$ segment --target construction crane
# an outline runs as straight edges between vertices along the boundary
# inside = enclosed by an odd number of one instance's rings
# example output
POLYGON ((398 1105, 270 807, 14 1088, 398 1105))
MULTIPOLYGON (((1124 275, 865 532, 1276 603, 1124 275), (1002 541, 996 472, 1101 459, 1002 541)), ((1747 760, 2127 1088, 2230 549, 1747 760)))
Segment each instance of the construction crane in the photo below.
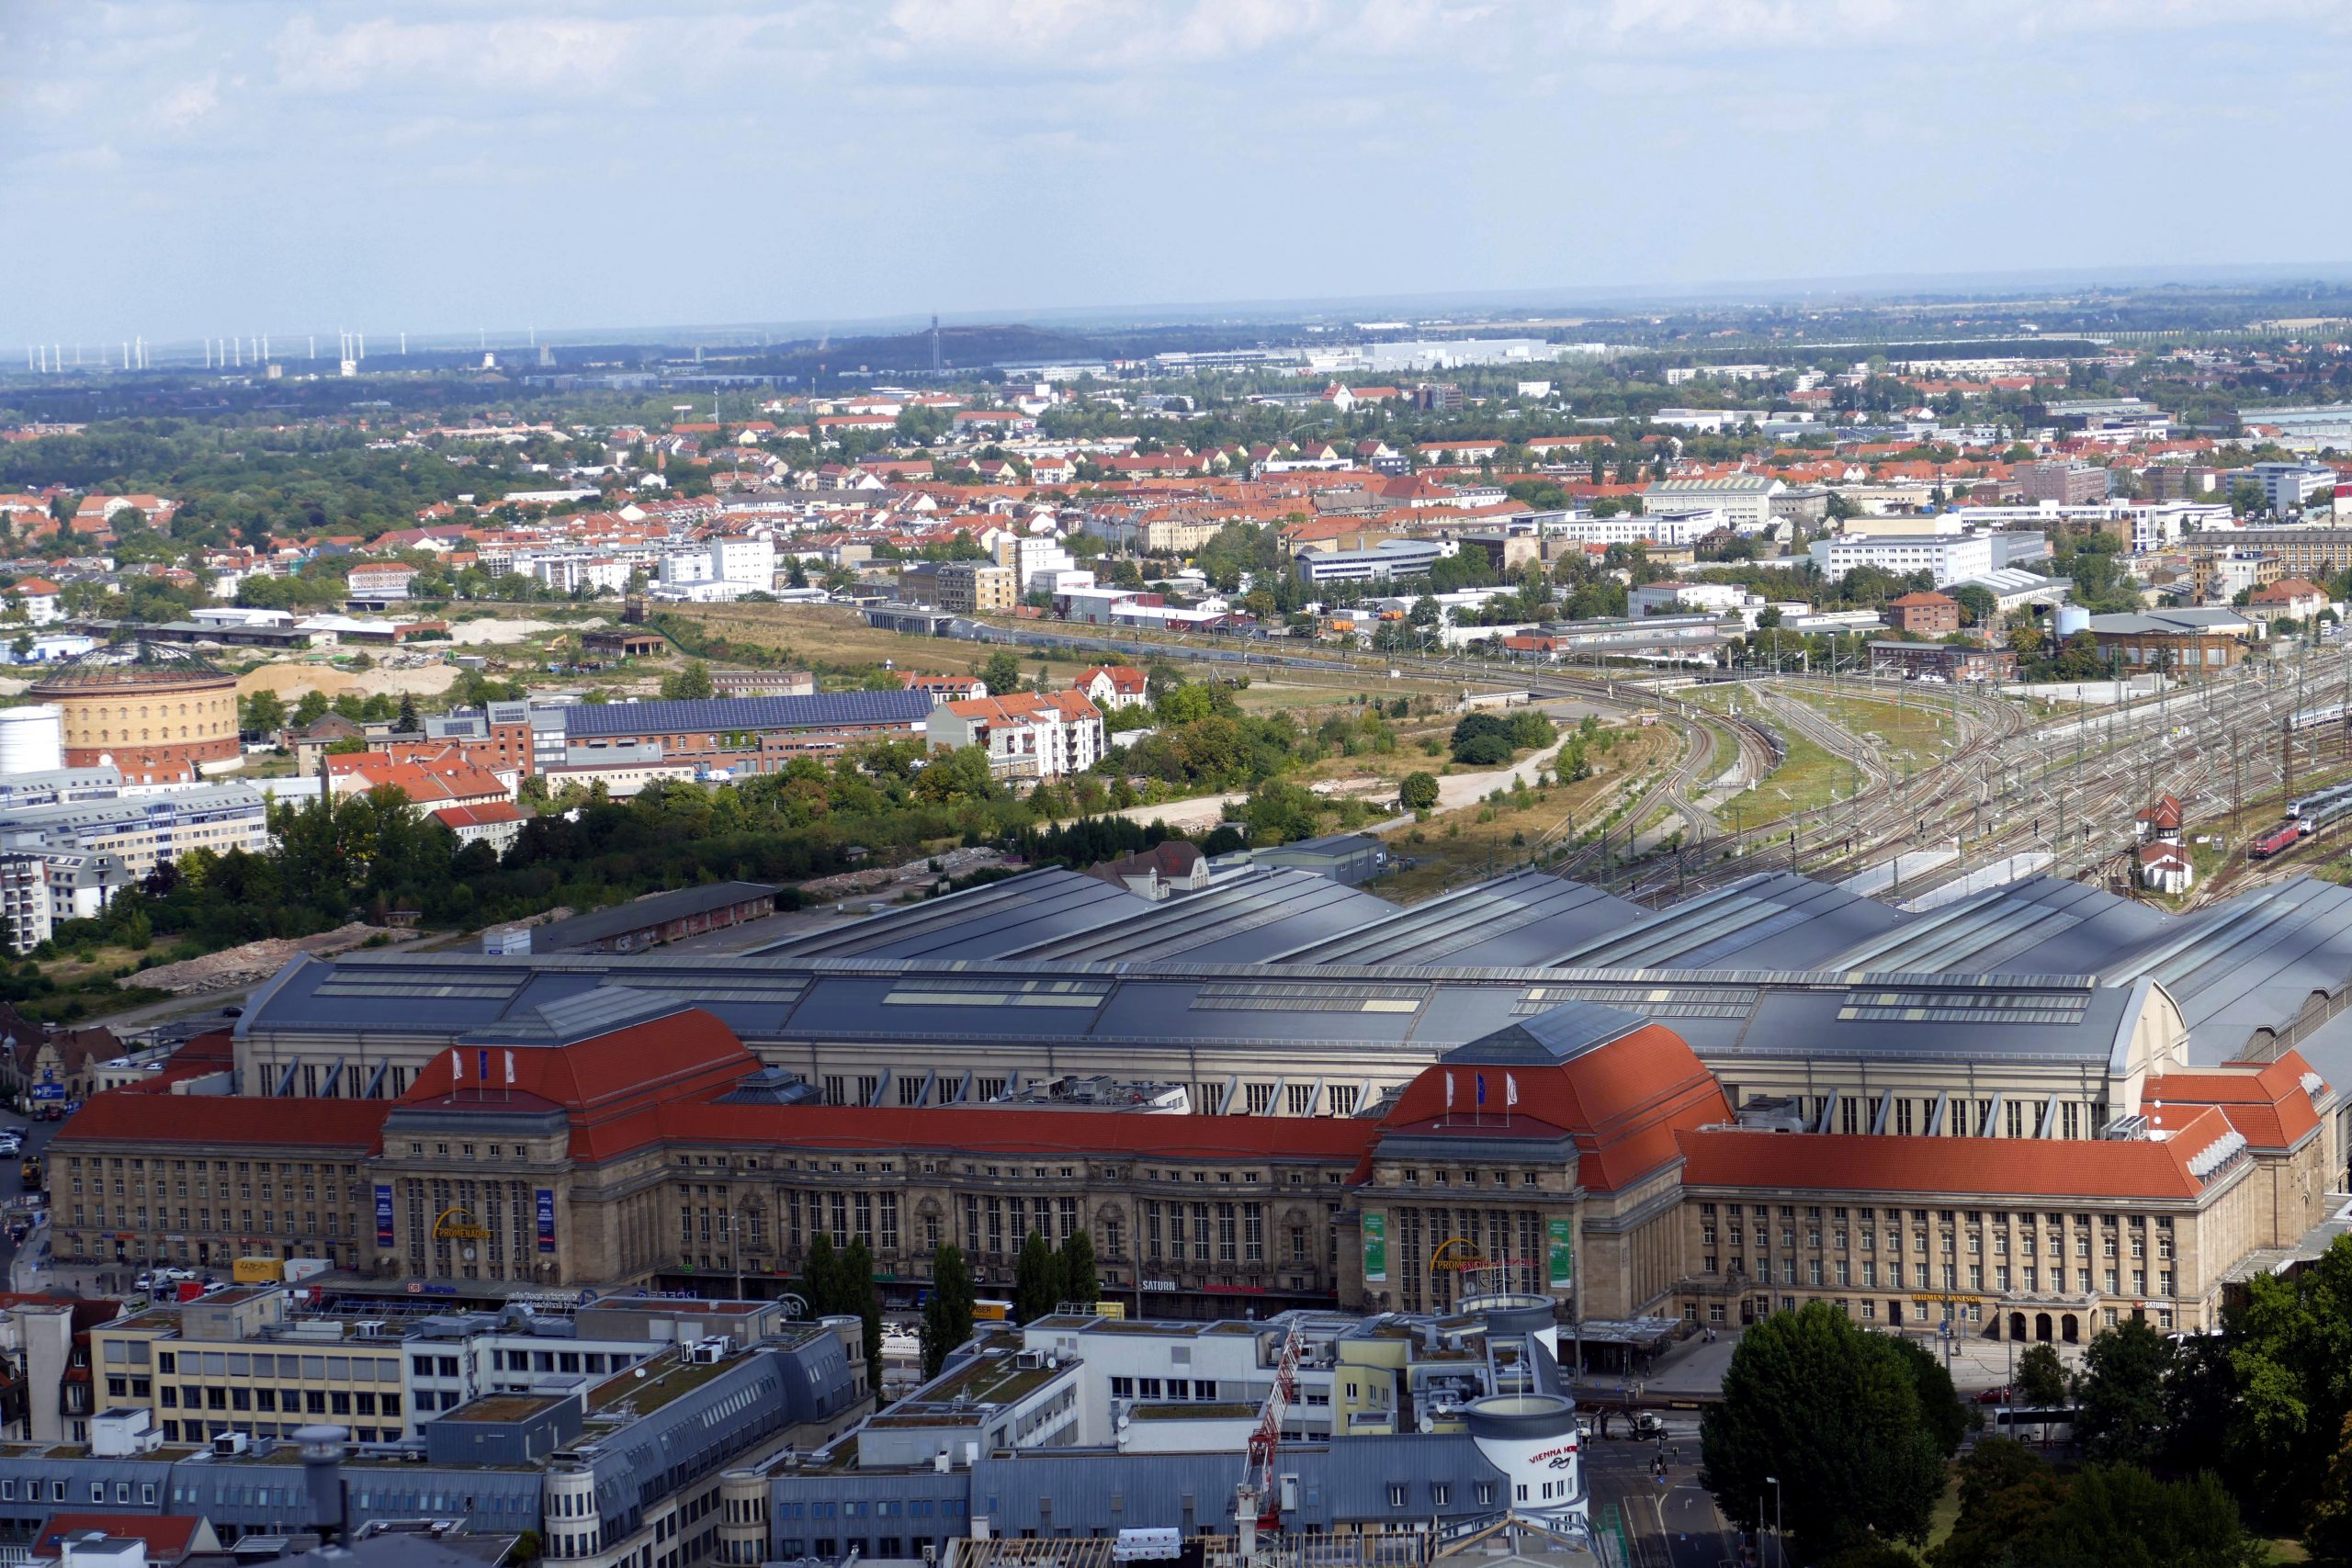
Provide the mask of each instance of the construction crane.
POLYGON ((1274 1472, 1283 1421, 1295 1394, 1295 1377, 1302 1342, 1295 1321, 1286 1326, 1285 1336, 1275 1366, 1273 1382, 1247 1444, 1236 1505, 1237 1534, 1251 1543, 1260 1531, 1271 1535, 1280 1531, 1281 1498, 1274 1472))

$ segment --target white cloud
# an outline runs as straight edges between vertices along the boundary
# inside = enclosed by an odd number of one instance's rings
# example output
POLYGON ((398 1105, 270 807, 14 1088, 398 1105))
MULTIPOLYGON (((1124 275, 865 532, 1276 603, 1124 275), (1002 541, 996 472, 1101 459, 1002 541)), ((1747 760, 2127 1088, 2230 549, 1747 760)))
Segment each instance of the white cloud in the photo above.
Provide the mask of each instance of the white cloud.
POLYGON ((338 94, 362 91, 373 86, 442 82, 498 90, 593 90, 610 85, 636 58, 649 24, 588 17, 524 17, 487 22, 412 22, 376 18, 327 32, 307 16, 296 17, 273 44, 281 82, 299 91, 338 94))
POLYGON ((184 84, 157 99, 151 111, 151 118, 163 129, 184 132, 211 116, 220 107, 218 74, 208 74, 202 78, 184 84))

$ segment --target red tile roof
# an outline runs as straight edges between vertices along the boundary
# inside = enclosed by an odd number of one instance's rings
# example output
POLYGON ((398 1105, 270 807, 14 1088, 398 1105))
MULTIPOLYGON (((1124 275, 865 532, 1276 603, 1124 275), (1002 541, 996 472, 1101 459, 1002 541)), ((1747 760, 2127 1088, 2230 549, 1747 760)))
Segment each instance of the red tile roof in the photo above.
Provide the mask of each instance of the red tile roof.
POLYGON ((94 1530, 114 1538, 144 1541, 151 1560, 168 1565, 188 1556, 207 1521, 200 1516, 153 1515, 130 1512, 59 1512, 50 1515, 34 1550, 45 1555, 58 1552, 58 1537, 94 1530))
POLYGON ((437 809, 433 814, 435 818, 454 829, 469 827, 486 827, 524 820, 523 814, 510 800, 481 802, 473 805, 455 805, 437 809))
POLYGON ((2188 1170, 2189 1160, 2233 1129, 2219 1110, 2201 1109, 2162 1139, 1996 1139, 1862 1134, 1788 1134, 1745 1128, 1712 1127, 1680 1133, 1686 1188, 1747 1187, 1812 1190, 1921 1192, 1962 1191, 1992 1197, 2195 1201, 2206 1183, 2188 1170))
POLYGON ((1576 1137, 1578 1184, 1599 1191, 1622 1190, 1677 1158, 1677 1134, 1728 1119, 1732 1111, 1716 1079, 1673 1030, 1648 1023, 1556 1066, 1442 1065, 1423 1071, 1404 1090, 1383 1125, 1393 1133, 1459 1135, 1510 1135, 1504 1116, 1576 1137), (1487 1083, 1484 1111, 1476 1106, 1476 1077, 1483 1074, 1487 1083), (1453 1106, 1447 1109, 1447 1076, 1455 1079, 1453 1106), (1519 1089, 1519 1105, 1507 1103, 1512 1080, 1519 1089))
POLYGON ((2153 1124, 2164 1125, 2190 1117, 2204 1107, 2217 1107, 2253 1148, 2284 1150, 2301 1143, 2320 1125, 2312 1092, 2302 1085, 2306 1074, 2316 1076, 2301 1054, 2291 1049, 2274 1061, 2263 1064, 2237 1063, 2149 1078, 2141 1096, 2153 1124))
POLYGON ((246 1144, 292 1147, 328 1146, 371 1152, 379 1146, 382 1123, 393 1104, 384 1100, 304 1100, 299 1115, 289 1115, 288 1101, 257 1096, 187 1096, 119 1089, 93 1095, 55 1136, 60 1147, 86 1143, 153 1142, 191 1144, 246 1144))
POLYGON ((920 1109, 703 1104, 666 1106, 660 1114, 662 1133, 683 1141, 741 1142, 832 1150, 941 1149, 1006 1155, 1069 1156, 1096 1152, 1172 1159, 1285 1158, 1354 1165, 1366 1154, 1377 1128, 1362 1119, 1183 1115, 967 1108, 920 1109))

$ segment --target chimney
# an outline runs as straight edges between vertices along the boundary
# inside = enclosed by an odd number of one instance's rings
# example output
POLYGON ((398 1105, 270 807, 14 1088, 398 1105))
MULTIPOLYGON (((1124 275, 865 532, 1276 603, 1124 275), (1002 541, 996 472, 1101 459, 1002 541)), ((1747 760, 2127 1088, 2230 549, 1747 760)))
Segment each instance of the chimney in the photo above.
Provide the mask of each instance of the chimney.
POLYGON ((346 1427, 327 1423, 301 1426, 293 1435, 301 1456, 311 1526, 318 1533, 322 1545, 343 1543, 346 1539, 345 1508, 340 1465, 349 1434, 346 1427))

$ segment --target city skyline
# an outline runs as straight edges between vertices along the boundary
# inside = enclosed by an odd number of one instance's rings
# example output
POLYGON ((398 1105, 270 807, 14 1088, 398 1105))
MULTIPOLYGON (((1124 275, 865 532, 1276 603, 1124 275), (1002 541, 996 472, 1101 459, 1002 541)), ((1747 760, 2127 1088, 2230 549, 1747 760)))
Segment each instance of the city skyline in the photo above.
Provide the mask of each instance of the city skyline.
POLYGON ((2333 7, 2284 0, 2213 14, 2189 6, 2083 6, 2053 18, 2018 4, 1696 6, 1678 0, 1576 5, 1035 6, 1014 15, 958 0, 696 9, 607 0, 578 6, 27 6, 0 22, 0 48, 25 67, 0 97, 0 183, 60 241, 20 250, 0 340, 106 344, 355 326, 453 336, 489 323, 557 333, 693 321, 831 322, 1263 302, 1410 296, 1673 294, 1718 281, 2022 273, 2352 270, 2352 226, 2324 205, 2289 225, 2250 224, 2231 195, 2326 188, 2325 152, 2352 126, 2331 88, 2352 33, 2333 7))

